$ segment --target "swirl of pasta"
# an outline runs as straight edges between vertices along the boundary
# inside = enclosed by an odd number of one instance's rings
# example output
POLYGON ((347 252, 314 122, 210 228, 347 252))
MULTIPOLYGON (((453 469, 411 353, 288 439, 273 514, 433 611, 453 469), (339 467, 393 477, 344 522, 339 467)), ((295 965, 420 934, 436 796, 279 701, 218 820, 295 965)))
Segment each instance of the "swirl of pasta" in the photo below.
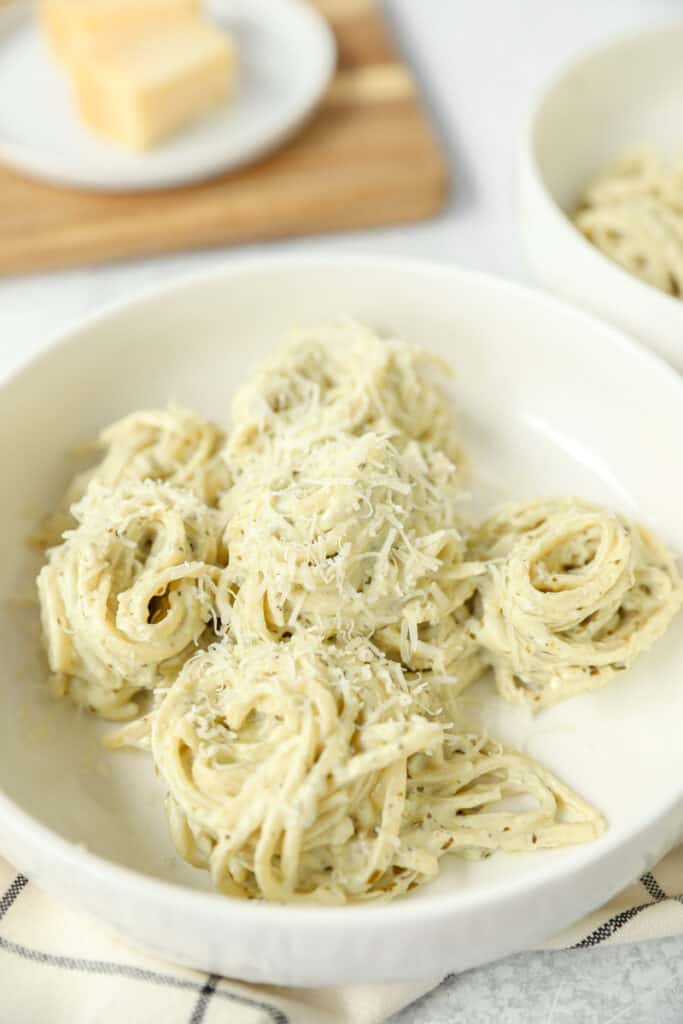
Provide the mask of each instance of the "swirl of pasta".
POLYGON ((288 444, 306 452, 313 442, 338 437, 343 432, 357 435, 370 431, 380 433, 394 432, 398 447, 411 438, 443 451, 460 464, 464 454, 454 438, 453 410, 436 381, 449 379, 451 372, 445 363, 417 347, 398 340, 383 340, 367 327, 349 320, 293 333, 290 339, 234 397, 231 411, 232 427, 226 447, 226 459, 235 475, 270 453, 284 434, 288 444))
POLYGON ((490 556, 490 569, 481 586, 482 620, 478 638, 492 663, 499 691, 508 699, 538 708, 603 685, 617 672, 626 668, 663 633, 683 601, 683 594, 677 568, 664 546, 643 528, 621 516, 576 499, 566 498, 504 507, 482 526, 472 545, 479 557, 490 556))
POLYGON ((267 641, 244 647, 225 642, 190 660, 153 715, 152 750, 159 772, 168 786, 170 828, 180 854, 194 864, 209 866, 215 886, 230 895, 341 902, 350 897, 388 894, 395 884, 396 848, 403 807, 407 756, 439 745, 441 727, 411 710, 412 702, 397 665, 381 658, 359 640, 342 650, 301 634, 285 644, 267 641))
POLYGON ((391 898, 437 875, 439 858, 449 849, 477 858, 499 847, 521 849, 589 839, 601 831, 602 819, 541 769, 487 741, 462 734, 431 719, 417 703, 400 668, 360 639, 343 648, 300 634, 285 644, 267 641, 245 647, 226 641, 189 660, 152 718, 152 754, 168 789, 167 808, 172 836, 180 854, 194 865, 209 867, 215 887, 230 895, 284 901, 336 902, 391 898), (498 808, 502 797, 522 792, 536 798, 537 809, 521 813, 498 808))
POLYGON ((219 428, 190 410, 172 406, 167 409, 136 412, 106 428, 100 435, 100 443, 106 447, 106 455, 94 471, 93 477, 106 487, 116 487, 121 481, 151 479, 166 482, 176 487, 188 489, 207 505, 215 506, 221 493, 230 486, 230 476, 226 465, 220 454, 226 438, 219 428))
POLYGON ((114 491, 93 482, 73 512, 78 523, 60 546, 52 549, 38 579, 41 616, 50 667, 55 677, 55 693, 68 693, 73 700, 109 718, 128 718, 138 712, 132 699, 138 691, 152 689, 194 652, 208 625, 217 616, 214 600, 220 550, 218 517, 191 493, 150 481, 124 484, 114 491))
POLYGON ((117 488, 121 483, 151 479, 190 490, 203 502, 213 507, 231 483, 230 473, 221 453, 226 437, 215 425, 193 412, 179 407, 172 406, 166 409, 138 411, 114 423, 101 432, 94 447, 95 452, 104 450, 104 456, 96 465, 77 474, 72 481, 57 510, 40 533, 35 535, 34 540, 47 546, 58 543, 64 530, 73 528, 74 522, 69 508, 83 497, 90 483, 94 481, 108 488, 117 488))
POLYGON ((228 577, 236 593, 231 627, 237 635, 282 637, 298 628, 313 629, 322 637, 366 635, 392 625, 394 632, 378 634, 377 642, 399 652, 406 665, 446 668, 442 654, 466 646, 459 641, 443 649, 428 645, 423 630, 452 619, 451 633, 461 626, 452 616, 474 592, 473 576, 485 567, 463 563, 464 543, 459 526, 459 507, 462 497, 455 468, 445 455, 412 441, 400 452, 386 436, 371 434, 321 442, 305 455, 268 476, 245 474, 227 497, 225 542, 230 554, 228 577))

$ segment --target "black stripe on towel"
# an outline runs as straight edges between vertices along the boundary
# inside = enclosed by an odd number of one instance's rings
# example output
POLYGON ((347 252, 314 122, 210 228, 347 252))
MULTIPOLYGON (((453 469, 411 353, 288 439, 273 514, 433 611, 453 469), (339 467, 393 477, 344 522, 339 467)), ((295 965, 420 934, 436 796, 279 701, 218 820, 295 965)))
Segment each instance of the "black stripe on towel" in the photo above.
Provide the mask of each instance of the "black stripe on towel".
POLYGON ((217 975, 210 974, 200 992, 196 1003, 193 1010, 188 1024, 202 1024, 210 1001, 213 994, 215 993, 217 984, 220 979, 217 975))
POLYGON ((647 908, 656 905, 657 900, 632 907, 620 912, 598 927, 590 934, 569 948, 576 949, 592 948, 600 944, 613 935, 627 923, 647 908))
POLYGON ((640 880, 655 902, 661 902, 665 900, 673 900, 683 904, 683 894, 668 894, 657 881, 651 872, 647 872, 640 880))
POLYGON ((640 879, 641 883, 653 900, 655 902, 661 902, 669 898, 666 893, 659 884, 651 872, 646 872, 640 879))
POLYGON ((5 893, 0 900, 0 920, 4 917, 28 883, 28 879, 20 873, 14 879, 5 893))
POLYGON ((651 898, 650 902, 629 908, 615 915, 597 928, 590 934, 570 948, 589 948, 600 944, 610 937, 622 927, 640 913, 649 907, 657 905, 668 900, 676 901, 683 904, 683 895, 679 894, 668 895, 651 872, 646 872, 639 880, 651 898))
MULTIPOLYGON (((122 977, 188 991, 193 991, 200 995, 206 986, 194 981, 127 964, 54 955, 16 943, 0 936, 0 950, 32 962, 71 971, 113 977, 122 977)), ((224 989, 217 988, 212 997, 257 1009, 266 1013, 274 1024, 289 1024, 289 1019, 283 1011, 273 1005, 228 991, 224 989)))

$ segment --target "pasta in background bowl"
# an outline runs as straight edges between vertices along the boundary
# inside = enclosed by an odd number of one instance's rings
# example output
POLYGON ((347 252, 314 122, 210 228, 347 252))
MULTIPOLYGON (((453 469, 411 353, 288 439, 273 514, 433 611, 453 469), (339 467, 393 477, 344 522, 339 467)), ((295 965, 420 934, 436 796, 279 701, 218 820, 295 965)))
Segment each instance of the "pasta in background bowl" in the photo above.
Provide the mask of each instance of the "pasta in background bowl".
MULTIPOLYGON (((679 274, 683 268, 683 238, 679 242, 676 211, 643 205, 625 221, 622 213, 608 219, 589 209, 578 213, 578 230, 571 222, 594 183, 610 167, 647 177, 655 161, 643 153, 645 146, 665 167, 671 167, 670 187, 677 194, 673 173, 683 152, 680 112, 683 96, 680 55, 683 48, 683 21, 648 28, 603 45, 564 67, 536 102, 520 142, 518 162, 519 218, 530 268, 539 281, 564 298, 570 299, 633 333, 679 369, 683 371, 683 304, 677 294, 679 274)), ((602 186, 602 201, 609 188, 613 199, 615 184, 602 186)))
MULTIPOLYGON (((289 984, 398 980, 460 969, 540 941, 604 900, 677 839, 683 819, 679 779, 683 766, 678 725, 683 710, 681 629, 674 625, 630 670, 599 689, 531 715, 524 702, 511 703, 496 694, 491 678, 475 683, 461 698, 485 709, 475 727, 547 769, 604 814, 610 828, 592 844, 490 857, 485 862, 442 857, 440 877, 393 902, 334 907, 267 904, 211 893, 209 876, 171 855, 162 801, 169 787, 177 793, 172 759, 163 758, 167 780, 156 779, 147 752, 103 749, 101 740, 121 725, 98 722, 69 703, 48 697, 35 606, 26 602, 44 555, 27 548, 24 540, 44 511, 58 505, 75 467, 63 454, 137 409, 198 409, 206 420, 225 423, 231 395, 289 327, 349 316, 421 346, 456 369, 453 384, 443 381, 456 409, 459 439, 470 456, 468 488, 484 497, 477 516, 503 501, 564 493, 620 512, 654 530, 673 551, 683 551, 678 439, 683 431, 683 385, 669 369, 614 331, 552 301, 501 281, 445 268, 358 256, 237 264, 106 312, 82 325, 3 385, 0 394, 0 468, 12 482, 0 512, 0 547, 5 567, 0 631, 6 663, 0 697, 0 850, 51 892, 90 911, 131 939, 163 956, 235 977, 289 984), (606 405, 607 393, 619 393, 624 402, 606 405)), ((186 434, 205 446, 209 476, 174 448, 170 466, 160 454, 162 483, 126 482, 127 493, 152 513, 179 484, 178 458, 187 488, 174 533, 210 574, 200 587, 191 570, 178 576, 164 655, 184 658, 186 639, 206 624, 205 589, 226 561, 196 507, 219 501, 212 453, 222 438, 186 417, 186 434)), ((144 602, 166 584, 153 560, 131 585, 123 550, 115 586, 144 602)), ((163 747, 186 729, 181 707, 169 702, 153 741, 163 747)), ((213 665, 189 661, 180 685, 200 700, 213 665)), ((150 444, 164 438, 162 421, 144 421, 150 444)), ((77 514, 87 531, 96 511, 87 497, 77 514)), ((298 737, 296 693, 290 717, 282 736, 298 737)), ((216 668, 228 679, 249 671, 238 662, 216 668)), ((311 675, 321 672, 317 654, 292 650, 292 656, 310 660, 311 675)), ((253 655, 265 658, 276 637, 264 636, 253 655)), ((339 705, 343 728, 352 728, 354 708, 339 705)), ((400 631, 383 639, 388 651, 402 650, 400 631)), ((193 773, 199 782, 206 751, 199 743, 193 773)), ((200 856, 204 819, 192 818, 200 856)), ((145 476, 149 451, 143 444, 136 465, 145 476)), ((124 538, 137 544, 143 535, 132 525, 124 538)), ((106 456, 106 473, 116 480, 115 464, 106 456)), ((437 745, 433 728, 419 742, 437 745)), ((624 582, 615 571, 614 598, 624 582)), ((108 484, 93 478, 91 494, 108 484)), ((150 674, 163 663, 149 658, 150 674)))

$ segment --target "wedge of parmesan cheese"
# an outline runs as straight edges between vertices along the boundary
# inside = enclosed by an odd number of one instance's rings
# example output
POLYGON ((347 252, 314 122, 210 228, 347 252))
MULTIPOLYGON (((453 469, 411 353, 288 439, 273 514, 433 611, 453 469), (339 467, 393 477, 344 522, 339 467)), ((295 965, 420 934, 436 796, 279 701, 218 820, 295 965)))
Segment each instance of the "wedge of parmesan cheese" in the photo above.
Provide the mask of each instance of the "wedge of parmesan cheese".
POLYGON ((72 63, 71 67, 80 113, 88 125, 96 132, 129 149, 145 151, 229 99, 233 90, 237 68, 236 51, 230 35, 194 16, 162 22, 142 35, 112 37, 95 45, 72 63))
POLYGON ((198 14, 201 0, 42 0, 38 8, 40 20, 51 47, 57 57, 67 63, 88 51, 98 42, 117 36, 132 35, 161 24, 170 18, 198 14))

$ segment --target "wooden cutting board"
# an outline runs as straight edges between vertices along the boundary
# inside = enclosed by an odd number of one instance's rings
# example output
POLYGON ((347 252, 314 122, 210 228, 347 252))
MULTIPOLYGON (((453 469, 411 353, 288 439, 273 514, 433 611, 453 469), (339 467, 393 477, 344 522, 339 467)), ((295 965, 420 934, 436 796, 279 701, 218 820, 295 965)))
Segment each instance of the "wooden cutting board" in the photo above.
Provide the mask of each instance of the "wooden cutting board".
POLYGON ((272 156, 240 172, 171 192, 106 195, 53 187, 31 181, 0 165, 0 273, 26 272, 40 269, 90 264, 185 249, 397 223, 429 217, 439 210, 446 194, 447 178, 444 160, 419 101, 413 76, 397 55, 384 22, 372 0, 314 0, 329 19, 337 39, 339 57, 337 74, 317 114, 292 142, 272 156))

